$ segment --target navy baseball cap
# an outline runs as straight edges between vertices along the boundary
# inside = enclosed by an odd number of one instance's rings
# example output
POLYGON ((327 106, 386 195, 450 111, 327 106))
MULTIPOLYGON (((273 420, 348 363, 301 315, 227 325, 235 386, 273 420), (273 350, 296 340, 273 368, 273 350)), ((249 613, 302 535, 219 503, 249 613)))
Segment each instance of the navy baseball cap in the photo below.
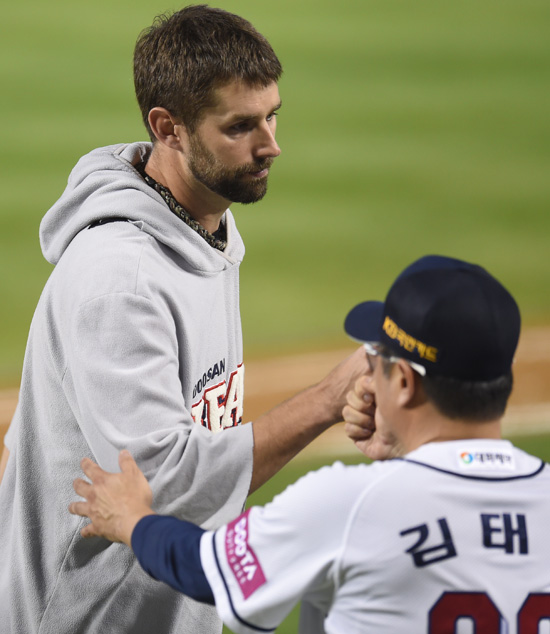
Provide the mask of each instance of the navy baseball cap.
POLYGON ((515 300, 502 284, 480 266, 444 256, 430 255, 419 259, 405 269, 393 283, 384 302, 368 301, 358 305, 350 311, 345 320, 345 331, 354 340, 365 343, 381 343, 394 355, 424 367, 428 375, 438 375, 466 381, 487 381, 506 375, 511 369, 520 333, 520 312, 515 300))

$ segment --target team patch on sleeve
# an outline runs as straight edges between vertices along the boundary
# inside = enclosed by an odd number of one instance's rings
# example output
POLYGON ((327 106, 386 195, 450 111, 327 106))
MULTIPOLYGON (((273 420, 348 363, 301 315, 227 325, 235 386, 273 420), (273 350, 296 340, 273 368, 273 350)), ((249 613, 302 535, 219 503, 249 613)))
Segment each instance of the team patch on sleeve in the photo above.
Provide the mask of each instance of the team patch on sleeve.
POLYGON ((242 515, 228 524, 225 536, 225 549, 227 561, 241 589, 245 600, 249 598, 259 587, 266 583, 266 578, 257 557, 249 543, 249 515, 251 508, 242 515))

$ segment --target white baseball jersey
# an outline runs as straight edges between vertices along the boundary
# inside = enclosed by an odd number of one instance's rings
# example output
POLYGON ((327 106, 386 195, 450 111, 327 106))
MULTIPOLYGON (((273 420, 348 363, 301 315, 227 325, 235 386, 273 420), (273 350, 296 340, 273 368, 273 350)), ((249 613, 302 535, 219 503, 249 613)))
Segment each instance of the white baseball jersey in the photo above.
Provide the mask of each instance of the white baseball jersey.
POLYGON ((428 444, 400 459, 350 467, 337 463, 305 476, 263 508, 253 508, 220 530, 202 535, 201 560, 223 621, 238 633, 272 632, 300 599, 308 617, 301 620, 301 632, 322 632, 314 617, 321 614, 327 634, 428 632, 432 634, 471 632, 487 634, 537 634, 539 623, 550 619, 550 470, 547 464, 502 440, 470 440, 428 444))

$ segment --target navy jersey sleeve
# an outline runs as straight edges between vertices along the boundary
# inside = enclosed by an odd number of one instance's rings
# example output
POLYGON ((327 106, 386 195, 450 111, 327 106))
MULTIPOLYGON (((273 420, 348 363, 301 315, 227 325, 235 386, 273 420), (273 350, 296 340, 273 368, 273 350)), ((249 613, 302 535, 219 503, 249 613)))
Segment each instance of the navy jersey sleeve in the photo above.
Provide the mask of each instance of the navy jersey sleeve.
POLYGON ((205 531, 194 524, 173 517, 157 515, 150 515, 141 519, 133 530, 131 542, 134 552, 140 564, 147 573, 155 579, 166 583, 173 588, 198 601, 214 605, 214 598, 209 584, 203 570, 200 557, 200 540, 205 531))

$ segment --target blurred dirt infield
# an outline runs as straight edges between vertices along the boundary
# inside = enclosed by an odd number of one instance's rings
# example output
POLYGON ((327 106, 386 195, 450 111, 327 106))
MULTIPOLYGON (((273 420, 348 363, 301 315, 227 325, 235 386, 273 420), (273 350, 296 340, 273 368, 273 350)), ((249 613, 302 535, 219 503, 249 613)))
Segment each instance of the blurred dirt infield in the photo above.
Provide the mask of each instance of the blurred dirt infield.
MULTIPOLYGON (((525 329, 521 338, 514 370, 515 386, 503 427, 504 435, 525 434, 550 431, 550 327, 525 329)), ((318 381, 354 348, 350 347, 344 350, 313 353, 270 359, 246 362, 244 420, 251 420, 301 389, 318 381)), ((307 455, 312 452, 334 455, 356 450, 346 438, 339 424, 318 438, 303 454, 307 455)), ((0 391, 0 441, 2 440, 17 403, 17 390, 0 391)))

